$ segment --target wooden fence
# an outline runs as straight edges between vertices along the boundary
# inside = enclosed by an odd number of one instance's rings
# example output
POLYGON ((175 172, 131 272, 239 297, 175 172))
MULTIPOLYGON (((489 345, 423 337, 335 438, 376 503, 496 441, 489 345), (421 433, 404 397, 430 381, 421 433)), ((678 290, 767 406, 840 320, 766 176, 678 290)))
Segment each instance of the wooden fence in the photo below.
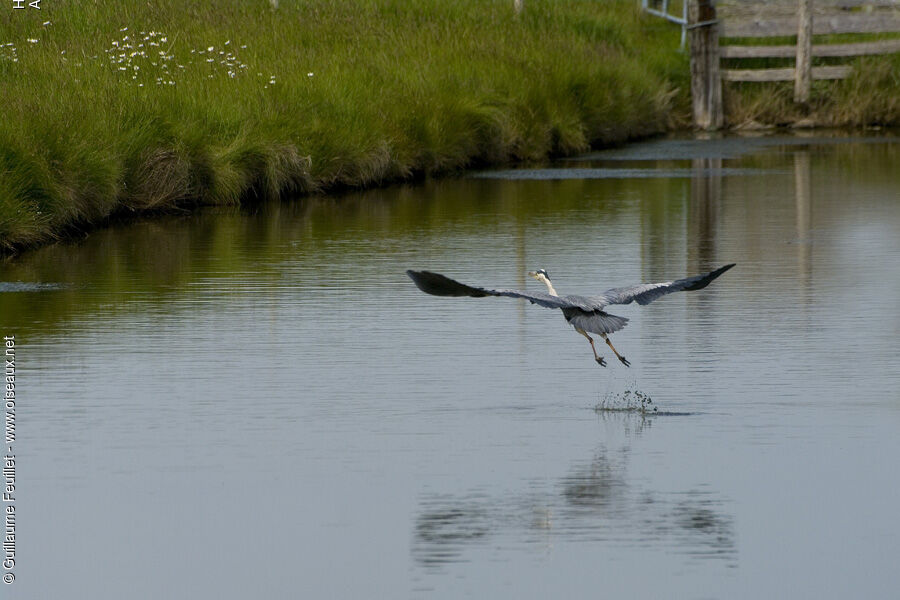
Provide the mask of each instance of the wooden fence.
POLYGON ((694 125, 703 129, 718 129, 724 122, 721 85, 723 81, 750 82, 794 81, 794 100, 799 103, 808 102, 812 80, 847 78, 852 73, 852 66, 846 65, 812 66, 812 59, 818 57, 852 57, 900 52, 900 39, 847 43, 812 44, 813 35, 856 33, 900 33, 900 12, 881 14, 848 13, 836 16, 813 17, 813 0, 798 0, 798 9, 795 16, 769 19, 737 20, 718 20, 714 0, 690 0, 687 27, 691 41, 691 75, 694 125), (795 58, 795 67, 755 69, 720 69, 720 59, 795 58), (796 45, 719 45, 720 36, 731 39, 776 37, 777 36, 797 36, 796 45))

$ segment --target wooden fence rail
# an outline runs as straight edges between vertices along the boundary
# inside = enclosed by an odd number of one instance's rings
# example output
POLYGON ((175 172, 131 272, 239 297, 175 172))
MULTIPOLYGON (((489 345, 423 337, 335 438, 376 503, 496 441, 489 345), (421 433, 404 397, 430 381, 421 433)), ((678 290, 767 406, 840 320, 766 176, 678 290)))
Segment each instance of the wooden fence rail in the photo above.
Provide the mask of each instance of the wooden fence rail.
MULTIPOLYGON (((835 44, 818 44, 812 46, 812 57, 847 57, 893 53, 900 52, 900 39, 893 39, 870 42, 835 44)), ((796 58, 796 46, 789 45, 781 46, 720 46, 720 57, 725 58, 796 58)))
POLYGON ((878 15, 858 14, 813 17, 813 0, 799 0, 796 17, 765 20, 761 19, 719 22, 713 0, 687 0, 688 4, 687 30, 691 41, 691 77, 694 126, 703 129, 717 129, 724 124, 721 81, 753 82, 794 81, 794 100, 799 103, 808 103, 812 80, 847 78, 853 73, 851 65, 812 66, 813 57, 849 57, 895 53, 900 52, 900 39, 893 39, 850 43, 812 44, 813 35, 852 33, 900 33, 900 14, 893 12, 878 15), (795 58, 794 67, 758 69, 722 69, 719 64, 721 59, 795 58), (720 36, 731 38, 797 36, 797 43, 793 45, 743 46, 739 45, 719 46, 720 36))
MULTIPOLYGON (((888 14, 884 15, 851 14, 836 17, 820 16, 816 18, 813 27, 813 35, 839 34, 846 33, 888 33, 900 31, 900 16, 888 14)), ((797 17, 783 17, 774 19, 732 22, 724 21, 721 36, 726 37, 759 37, 792 36, 797 34, 799 25, 797 17)))

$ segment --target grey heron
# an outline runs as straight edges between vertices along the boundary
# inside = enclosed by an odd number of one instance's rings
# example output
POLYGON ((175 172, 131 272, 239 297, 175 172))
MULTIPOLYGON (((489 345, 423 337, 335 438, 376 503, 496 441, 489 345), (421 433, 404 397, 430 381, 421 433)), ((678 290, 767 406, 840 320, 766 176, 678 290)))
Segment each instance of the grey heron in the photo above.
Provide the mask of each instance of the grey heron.
POLYGON ((436 296, 462 296, 475 297, 498 296, 526 299, 532 303, 548 308, 561 309, 567 322, 589 341, 597 364, 606 367, 605 360, 597 354, 593 339, 588 333, 600 334, 617 358, 627 367, 631 363, 614 348, 608 335, 623 329, 630 319, 608 313, 604 310, 607 306, 619 304, 624 305, 633 302, 644 305, 672 292, 698 290, 704 288, 725 272, 736 265, 731 263, 707 273, 663 283, 638 284, 633 286, 610 289, 600 295, 592 296, 568 295, 559 297, 545 269, 528 272, 529 276, 546 285, 547 292, 532 292, 503 289, 491 289, 466 285, 438 273, 408 270, 407 274, 421 291, 436 296))

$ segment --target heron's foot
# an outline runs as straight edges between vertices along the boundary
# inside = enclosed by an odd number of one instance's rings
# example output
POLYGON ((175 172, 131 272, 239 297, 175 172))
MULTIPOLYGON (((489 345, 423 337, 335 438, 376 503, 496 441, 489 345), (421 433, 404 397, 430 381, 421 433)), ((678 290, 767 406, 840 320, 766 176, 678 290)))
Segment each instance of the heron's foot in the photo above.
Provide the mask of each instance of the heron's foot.
POLYGON ((628 361, 625 357, 621 356, 618 357, 624 366, 625 365, 626 367, 630 367, 630 361, 628 361))
POLYGON ((602 357, 596 357, 595 359, 597 363, 601 366, 605 367, 607 366, 604 358, 602 357))

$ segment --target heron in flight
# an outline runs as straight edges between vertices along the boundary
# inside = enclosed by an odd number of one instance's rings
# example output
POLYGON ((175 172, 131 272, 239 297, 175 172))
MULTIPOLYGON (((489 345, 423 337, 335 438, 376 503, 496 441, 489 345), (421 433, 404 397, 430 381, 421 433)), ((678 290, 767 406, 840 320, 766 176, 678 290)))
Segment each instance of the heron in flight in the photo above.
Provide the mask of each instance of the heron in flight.
POLYGON ((463 284, 438 273, 408 270, 407 274, 421 291, 436 296, 465 296, 472 297, 501 296, 526 299, 532 303, 549 308, 561 309, 567 322, 589 341, 597 364, 606 367, 606 361, 597 353, 591 333, 600 335, 616 356, 627 368, 631 363, 615 349, 608 336, 624 328, 629 319, 607 313, 604 309, 609 305, 637 303, 643 306, 671 292, 700 290, 736 264, 732 263, 707 273, 668 282, 637 285, 611 289, 598 296, 584 296, 576 295, 558 296, 545 269, 528 272, 529 276, 546 285, 547 293, 475 287, 463 284))

